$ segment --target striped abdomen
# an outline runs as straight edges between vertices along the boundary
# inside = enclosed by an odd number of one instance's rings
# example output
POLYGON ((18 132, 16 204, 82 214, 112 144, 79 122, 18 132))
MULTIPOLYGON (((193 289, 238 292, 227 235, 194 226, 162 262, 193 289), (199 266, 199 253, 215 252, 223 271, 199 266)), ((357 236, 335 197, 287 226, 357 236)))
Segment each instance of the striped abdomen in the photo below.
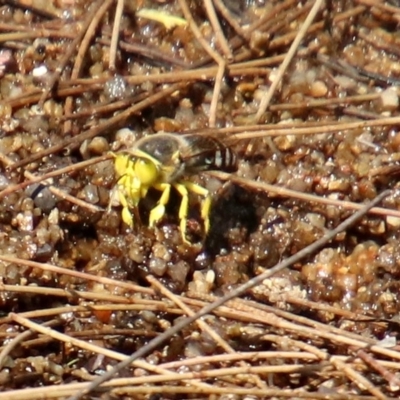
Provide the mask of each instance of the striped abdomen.
POLYGON ((212 170, 220 170, 228 172, 232 172, 237 170, 237 157, 235 153, 232 149, 213 137, 193 134, 194 135, 186 135, 182 136, 186 143, 185 147, 180 149, 180 152, 182 161, 185 165, 185 172, 194 173, 197 171, 212 170))

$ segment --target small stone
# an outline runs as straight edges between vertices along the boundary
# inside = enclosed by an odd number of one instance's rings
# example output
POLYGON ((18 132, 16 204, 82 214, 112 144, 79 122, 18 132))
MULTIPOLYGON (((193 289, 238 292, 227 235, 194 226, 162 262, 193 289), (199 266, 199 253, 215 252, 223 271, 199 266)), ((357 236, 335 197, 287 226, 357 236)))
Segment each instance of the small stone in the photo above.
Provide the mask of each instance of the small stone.
POLYGON ((400 226, 400 218, 398 217, 391 216, 387 216, 386 221, 386 222, 390 227, 395 228, 399 228, 400 226))
POLYGON ((314 97, 322 97, 326 95, 328 91, 328 89, 326 85, 323 81, 316 81, 312 83, 310 87, 310 95, 314 97))

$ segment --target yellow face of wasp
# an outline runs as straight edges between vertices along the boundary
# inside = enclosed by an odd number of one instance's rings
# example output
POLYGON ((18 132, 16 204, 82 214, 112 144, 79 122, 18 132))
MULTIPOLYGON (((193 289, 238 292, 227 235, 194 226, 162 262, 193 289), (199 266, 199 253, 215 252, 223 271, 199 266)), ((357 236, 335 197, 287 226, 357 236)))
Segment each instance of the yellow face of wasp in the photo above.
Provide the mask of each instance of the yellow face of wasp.
POLYGON ((145 197, 150 187, 155 186, 159 178, 159 171, 156 165, 152 160, 143 158, 135 158, 129 155, 123 154, 115 155, 114 167, 118 180, 116 187, 119 200, 123 208, 122 216, 123 220, 127 225, 132 227, 134 224, 133 214, 129 210, 137 207, 141 199, 145 197))

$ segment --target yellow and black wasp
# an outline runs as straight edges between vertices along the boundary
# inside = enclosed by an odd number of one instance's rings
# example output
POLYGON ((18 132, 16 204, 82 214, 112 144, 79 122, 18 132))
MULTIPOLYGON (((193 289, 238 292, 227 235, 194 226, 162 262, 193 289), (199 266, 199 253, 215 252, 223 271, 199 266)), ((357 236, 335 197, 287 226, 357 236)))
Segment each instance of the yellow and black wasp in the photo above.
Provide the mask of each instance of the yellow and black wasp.
POLYGON ((146 197, 149 189, 153 188, 160 191, 161 195, 155 207, 149 213, 149 226, 153 227, 165 214, 165 208, 170 198, 171 187, 175 188, 182 198, 179 209, 180 228, 183 240, 187 243, 186 231, 189 203, 189 192, 197 194, 203 198, 201 206, 201 217, 204 222, 204 229, 207 234, 210 227, 209 217, 211 205, 211 196, 207 189, 190 181, 189 177, 202 171, 221 170, 231 173, 237 169, 237 157, 233 150, 220 142, 216 138, 194 134, 157 133, 140 139, 130 148, 114 155, 114 165, 117 178, 116 191, 118 199, 122 206, 122 219, 130 228, 135 224, 133 211, 137 210, 140 200, 146 197))

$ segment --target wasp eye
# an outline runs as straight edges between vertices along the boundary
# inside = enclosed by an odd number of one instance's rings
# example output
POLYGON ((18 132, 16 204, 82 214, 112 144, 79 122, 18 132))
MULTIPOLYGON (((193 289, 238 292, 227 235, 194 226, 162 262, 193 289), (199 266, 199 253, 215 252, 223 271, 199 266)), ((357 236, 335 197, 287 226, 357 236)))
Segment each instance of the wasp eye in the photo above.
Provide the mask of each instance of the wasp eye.
POLYGON ((142 185, 146 186, 150 185, 155 182, 158 176, 158 171, 156 166, 152 161, 144 159, 138 159, 135 163, 134 168, 136 177, 139 179, 142 185))

